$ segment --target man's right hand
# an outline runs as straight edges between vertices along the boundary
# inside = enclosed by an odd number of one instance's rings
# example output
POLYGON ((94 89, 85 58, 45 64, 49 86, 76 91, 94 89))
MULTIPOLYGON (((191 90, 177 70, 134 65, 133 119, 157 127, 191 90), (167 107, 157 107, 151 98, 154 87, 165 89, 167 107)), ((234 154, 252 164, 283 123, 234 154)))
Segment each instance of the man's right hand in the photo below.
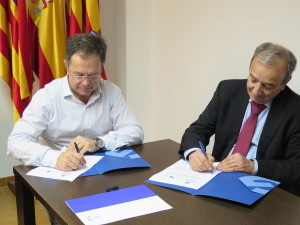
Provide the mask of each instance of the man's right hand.
POLYGON ((58 158, 56 164, 56 169, 58 169, 64 171, 70 171, 78 169, 84 165, 86 164, 86 162, 83 155, 79 153, 78 154, 74 146, 69 146, 67 150, 66 151, 61 153, 58 158))
POLYGON ((207 171, 212 170, 212 165, 215 160, 213 156, 211 154, 207 153, 206 156, 203 154, 201 150, 197 150, 189 154, 189 162, 190 166, 194 171, 203 172, 207 171))

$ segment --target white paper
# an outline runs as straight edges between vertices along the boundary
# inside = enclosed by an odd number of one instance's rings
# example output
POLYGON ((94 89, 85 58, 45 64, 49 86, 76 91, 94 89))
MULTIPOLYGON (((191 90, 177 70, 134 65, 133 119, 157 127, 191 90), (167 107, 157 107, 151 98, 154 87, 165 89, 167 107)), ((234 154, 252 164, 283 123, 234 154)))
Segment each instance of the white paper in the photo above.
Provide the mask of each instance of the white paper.
POLYGON ((190 188, 197 190, 201 187, 205 185, 207 183, 219 173, 221 172, 216 169, 218 163, 213 163, 213 174, 209 171, 205 172, 199 172, 192 170, 188 162, 182 159, 181 159, 169 167, 168 167, 162 171, 152 176, 149 180, 158 182, 171 184, 185 187, 190 188))
POLYGON ((97 162, 103 158, 103 156, 85 156, 86 164, 79 169, 77 170, 67 172, 59 170, 54 168, 48 167, 38 167, 28 172, 27 175, 41 177, 55 179, 62 180, 71 181, 75 180, 78 176, 85 172, 95 165, 97 162))
POLYGON ((169 209, 173 208, 158 196, 154 196, 137 200, 119 204, 110 206, 87 211, 83 212, 77 213, 76 214, 84 224, 92 225, 99 224, 104 224, 122 220, 152 213, 169 209))

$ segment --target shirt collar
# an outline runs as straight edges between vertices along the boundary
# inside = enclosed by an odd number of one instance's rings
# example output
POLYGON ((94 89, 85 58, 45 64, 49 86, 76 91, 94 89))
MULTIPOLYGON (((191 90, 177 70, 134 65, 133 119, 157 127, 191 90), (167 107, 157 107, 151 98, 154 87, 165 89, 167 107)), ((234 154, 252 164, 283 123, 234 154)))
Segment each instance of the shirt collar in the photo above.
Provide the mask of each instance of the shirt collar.
MULTIPOLYGON (((270 107, 272 103, 272 101, 268 102, 264 104, 267 108, 271 108, 270 107)), ((250 97, 249 99, 249 103, 253 102, 253 101, 250 97)))

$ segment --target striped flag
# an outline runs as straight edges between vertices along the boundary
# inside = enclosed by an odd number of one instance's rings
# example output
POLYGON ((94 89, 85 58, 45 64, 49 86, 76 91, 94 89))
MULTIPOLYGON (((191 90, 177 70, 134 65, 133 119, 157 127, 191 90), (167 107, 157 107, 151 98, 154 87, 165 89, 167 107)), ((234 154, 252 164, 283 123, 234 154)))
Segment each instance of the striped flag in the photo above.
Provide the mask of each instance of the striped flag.
POLYGON ((97 0, 86 0, 85 3, 84 19, 85 25, 85 32, 91 32, 92 30, 98 32, 96 33, 100 33, 101 29, 100 24, 100 12, 99 1, 97 0))
POLYGON ((10 39, 11 37, 9 27, 10 27, 9 22, 9 11, 8 2, 5 0, 0 0, 0 66, 0 75, 6 82, 10 87, 11 85, 11 58, 10 39))
POLYGON ((69 37, 77 33, 88 32, 94 31, 99 34, 100 34, 101 30, 100 23, 100 15, 99 0, 66 0, 66 21, 68 33, 69 37))
POLYGON ((52 0, 36 0, 34 1, 29 1, 29 20, 32 31, 32 35, 33 61, 33 70, 39 79, 40 87, 42 87, 54 79, 64 76, 66 72, 63 60, 65 55, 65 46, 66 36, 64 11, 65 9, 62 1, 52 0))
MULTIPOLYGON (((99 35, 101 35, 100 18, 100 13, 99 0, 66 0, 66 20, 68 35, 71 36, 77 33, 88 32, 95 32, 99 35)), ((107 79, 106 74, 104 68, 102 68, 101 75, 103 79, 107 79)))
POLYGON ((82 18, 83 12, 83 3, 85 3, 81 0, 66 0, 66 18, 67 32, 68 36, 71 36, 77 33, 82 33, 83 31, 83 16, 82 18))
POLYGON ((33 78, 30 61, 29 34, 28 26, 26 2, 25 1, 9 0, 0 0, 0 75, 10 87, 14 108, 14 121, 17 121, 21 117, 24 110, 30 102, 32 89, 33 78))

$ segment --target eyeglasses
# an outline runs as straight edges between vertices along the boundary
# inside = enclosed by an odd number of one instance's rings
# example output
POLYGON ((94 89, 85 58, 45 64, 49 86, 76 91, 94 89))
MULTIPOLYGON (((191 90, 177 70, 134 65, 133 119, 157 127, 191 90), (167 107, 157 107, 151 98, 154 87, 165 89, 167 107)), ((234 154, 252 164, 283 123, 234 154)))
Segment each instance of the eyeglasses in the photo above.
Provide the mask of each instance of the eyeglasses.
POLYGON ((100 75, 99 74, 95 75, 96 74, 89 75, 85 75, 78 73, 73 74, 75 73, 73 72, 69 72, 69 75, 70 73, 72 77, 80 81, 82 81, 87 78, 89 80, 94 80, 92 81, 100 79, 100 75))

